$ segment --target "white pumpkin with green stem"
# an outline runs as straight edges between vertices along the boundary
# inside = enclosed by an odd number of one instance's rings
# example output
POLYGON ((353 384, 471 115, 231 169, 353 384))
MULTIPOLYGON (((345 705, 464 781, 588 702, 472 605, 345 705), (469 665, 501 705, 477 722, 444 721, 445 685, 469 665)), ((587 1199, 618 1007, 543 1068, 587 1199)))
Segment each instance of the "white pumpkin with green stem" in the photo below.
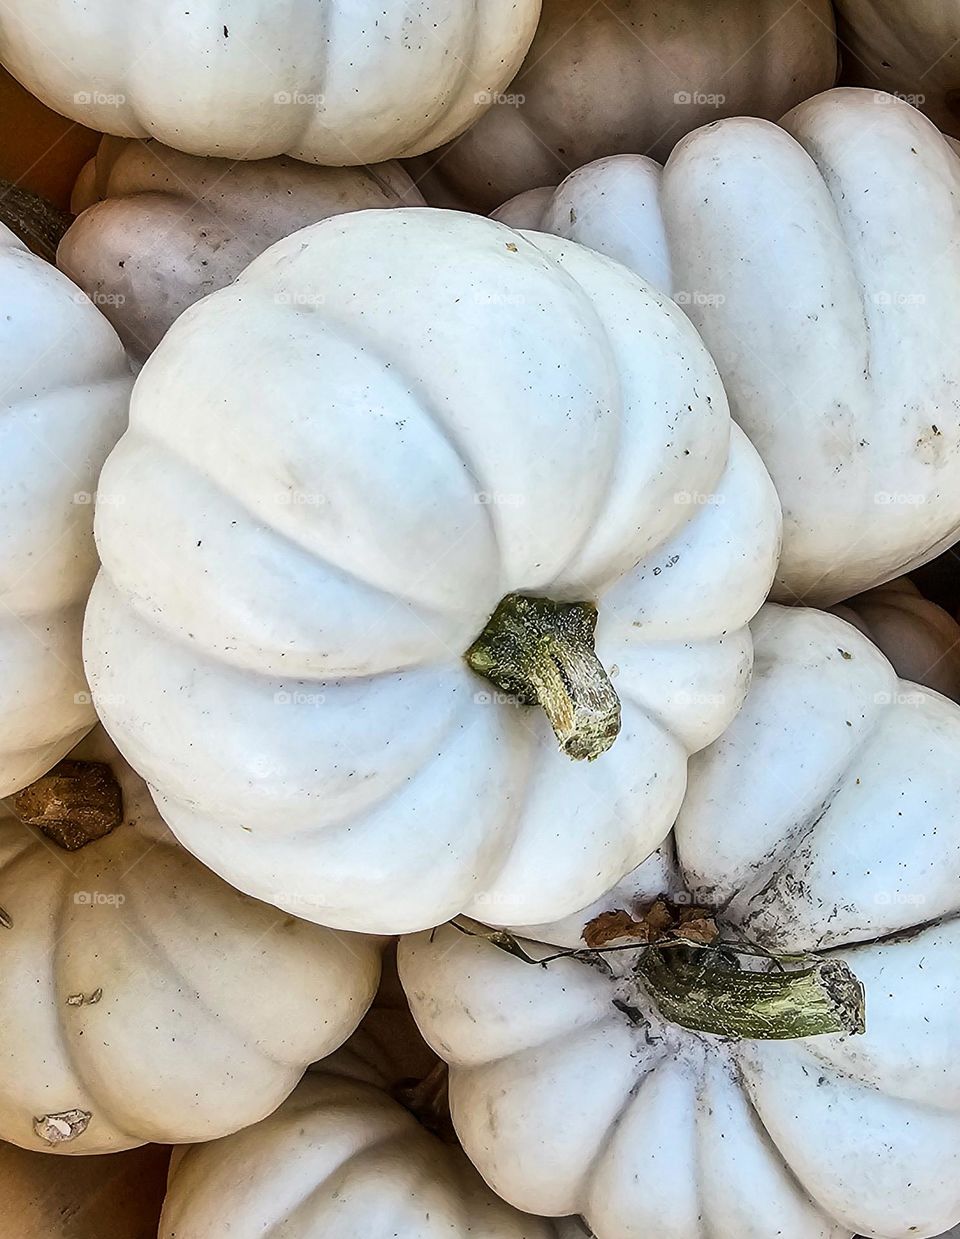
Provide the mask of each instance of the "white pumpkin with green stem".
POLYGON ((186 155, 155 142, 104 138, 96 157, 84 168, 73 195, 72 209, 80 216, 61 240, 57 254, 58 266, 86 291, 115 326, 131 355, 143 361, 179 314, 203 296, 230 283, 250 261, 271 244, 308 224, 347 211, 424 203, 406 172, 396 163, 346 168, 315 167, 286 157, 238 163, 186 155))
POLYGON ((746 116, 705 126, 679 142, 664 168, 640 155, 601 160, 572 173, 549 200, 533 194, 507 205, 496 215, 517 227, 538 228, 588 245, 628 265, 678 301, 701 332, 724 379, 733 417, 746 430, 770 470, 784 506, 784 547, 775 598, 830 605, 931 559, 960 536, 960 354, 954 345, 960 331, 960 158, 923 115, 903 102, 870 90, 840 89, 811 98, 775 124, 746 116))
MULTIPOLYGON (((0 605, 0 798, 12 794, 55 764, 96 723, 80 660, 82 615, 97 564, 93 535, 93 506, 99 470, 126 425, 131 377, 123 350, 112 327, 66 277, 36 256, 0 222, 0 605)), ((16 207, 19 219, 29 226, 36 200, 20 194, 15 201, 5 196, 0 203, 0 221, 16 207)))
POLYGON ((9 0, 0 12, 0 61, 34 94, 52 108, 98 131, 137 138, 152 137, 191 154, 253 160, 285 153, 308 162, 333 165, 358 165, 427 151, 456 136, 477 119, 516 72, 535 32, 541 0, 395 0, 388 6, 377 0, 214 0, 202 5, 172 7, 164 0, 9 0))
POLYGON ((293 1089, 309 1062, 337 1048, 352 1032, 375 994, 380 951, 373 940, 339 934, 283 914, 230 888, 179 847, 159 818, 146 788, 98 728, 49 774, 17 795, 0 819, 0 1139, 41 1152, 67 1154, 106 1153, 151 1141, 170 1143, 219 1137, 268 1115, 293 1089))
POLYGON ((629 946, 532 966, 487 940, 475 922, 404 939, 399 950, 400 974, 422 1033, 450 1065, 451 1114, 464 1147, 493 1189, 519 1207, 549 1215, 582 1212, 599 1239, 770 1239, 848 1239, 854 1232, 894 1239, 934 1235, 960 1219, 960 1061, 957 1013, 960 994, 960 709, 944 698, 903 682, 865 636, 834 616, 769 605, 753 624, 756 652, 753 683, 742 711, 718 742, 692 759, 689 789, 669 847, 590 908, 559 926, 524 929, 533 958, 556 953, 545 941, 583 952, 585 941, 629 946), (631 944, 645 928, 656 944, 647 951, 631 944))
POLYGON ((557 917, 584 905, 658 846, 680 806, 688 755, 712 741, 737 713, 752 660, 747 623, 768 590, 779 548, 779 503, 754 449, 730 422, 720 378, 688 319, 629 272, 574 244, 520 235, 480 217, 422 209, 346 214, 304 230, 270 248, 231 286, 184 313, 147 363, 136 385, 130 430, 102 473, 98 539, 105 566, 86 618, 86 663, 106 727, 152 788, 163 816, 190 851, 240 889, 327 925, 387 933, 430 926, 462 910, 505 922, 557 917))
POLYGON ((882 651, 903 679, 921 684, 955 700, 960 699, 960 624, 944 609, 922 595, 909 578, 903 577, 848 600, 832 609, 834 613, 861 629, 882 651))

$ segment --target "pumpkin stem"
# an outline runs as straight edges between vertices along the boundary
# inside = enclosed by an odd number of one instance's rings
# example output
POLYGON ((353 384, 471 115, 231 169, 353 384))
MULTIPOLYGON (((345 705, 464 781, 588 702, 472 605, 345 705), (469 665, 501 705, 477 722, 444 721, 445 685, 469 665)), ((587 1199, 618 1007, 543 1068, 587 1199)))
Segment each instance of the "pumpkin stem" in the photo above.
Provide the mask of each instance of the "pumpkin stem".
POLYGON ((621 704, 606 672, 595 653, 594 640, 598 609, 590 602, 559 603, 547 598, 510 594, 501 601, 478 639, 464 655, 469 667, 524 705, 540 704, 546 714, 563 751, 574 760, 593 760, 611 747, 621 728, 621 704))
POLYGON ((637 962, 636 973, 664 1017, 686 1028, 717 1035, 760 1040, 785 1040, 831 1033, 859 1034, 865 1032, 865 1000, 863 986, 844 962, 832 959, 817 959, 800 969, 788 970, 784 961, 771 956, 779 970, 770 972, 741 969, 733 951, 683 945, 646 948, 637 962))
POLYGON ((41 196, 0 178, 0 222, 8 227, 36 253, 50 262, 55 262, 59 242, 73 222, 73 217, 52 204, 41 196))
POLYGON ((439 1060, 426 1077, 421 1080, 405 1080, 398 1083, 393 1090, 394 1099, 408 1110, 429 1130, 445 1140, 455 1143, 457 1139, 450 1114, 449 1103, 449 1071, 447 1063, 439 1060))
POLYGON ((75 851, 108 834, 123 821, 123 805, 121 789, 108 763, 66 760, 60 762, 47 774, 14 795, 12 802, 13 811, 22 822, 38 829, 64 850, 75 851))

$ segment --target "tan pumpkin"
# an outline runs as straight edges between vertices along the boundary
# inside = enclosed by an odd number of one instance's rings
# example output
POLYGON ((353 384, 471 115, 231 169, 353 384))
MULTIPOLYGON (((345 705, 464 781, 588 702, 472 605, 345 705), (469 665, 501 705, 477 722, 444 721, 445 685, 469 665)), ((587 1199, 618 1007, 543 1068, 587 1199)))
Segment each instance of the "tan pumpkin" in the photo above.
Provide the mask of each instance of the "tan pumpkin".
POLYGON ((899 94, 928 115, 944 132, 960 137, 960 5, 954 0, 836 0, 844 82, 899 94))
POLYGON ((923 596, 909 578, 902 577, 857 596, 833 608, 833 613, 855 625, 879 647, 902 679, 921 684, 955 700, 960 700, 960 624, 944 609, 923 596))
POLYGON ((622 153, 643 153, 663 161, 680 138, 700 125, 729 115, 748 114, 776 119, 799 101, 834 84, 838 64, 830 0, 669 0, 607 0, 601 4, 586 4, 581 0, 544 0, 540 22, 532 45, 516 79, 495 99, 494 106, 465 134, 447 146, 411 161, 417 183, 432 205, 490 211, 512 196, 533 187, 558 184, 570 171, 600 156, 622 153))
POLYGON ((7 1144, 0 1146, 0 1217, 5 1239, 155 1239, 165 1188, 171 1149, 155 1144, 113 1155, 54 1159, 7 1144))
POLYGON ((144 361, 179 314, 202 297, 229 284, 254 258, 276 241, 309 224, 349 211, 404 205, 423 205, 423 199, 400 164, 389 162, 366 167, 316 167, 285 156, 248 162, 201 158, 176 151, 158 142, 107 137, 80 175, 73 194, 72 210, 80 216, 60 242, 57 265, 90 296, 116 329, 131 356, 144 361))

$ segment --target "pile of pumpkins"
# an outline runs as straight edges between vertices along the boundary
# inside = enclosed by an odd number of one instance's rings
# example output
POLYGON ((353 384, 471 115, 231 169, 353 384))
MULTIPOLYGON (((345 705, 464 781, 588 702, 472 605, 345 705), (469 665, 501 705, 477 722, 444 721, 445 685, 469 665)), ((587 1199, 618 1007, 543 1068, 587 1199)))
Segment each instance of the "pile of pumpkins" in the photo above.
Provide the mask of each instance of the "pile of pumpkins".
POLYGON ((0 1232, 4 1239, 219 1239, 887 1239, 960 1234, 960 562, 960 127, 960 0, 223 0, 3 0, 0 28, 0 1232))

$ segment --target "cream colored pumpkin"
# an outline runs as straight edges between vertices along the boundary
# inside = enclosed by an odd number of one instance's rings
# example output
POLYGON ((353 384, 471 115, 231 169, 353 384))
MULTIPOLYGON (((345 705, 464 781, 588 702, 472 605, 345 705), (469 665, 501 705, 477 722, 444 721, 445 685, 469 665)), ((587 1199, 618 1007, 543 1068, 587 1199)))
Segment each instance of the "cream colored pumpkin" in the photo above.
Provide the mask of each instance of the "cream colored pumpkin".
POLYGON ((519 1213, 494 1195, 458 1149, 444 1146, 386 1093, 357 1081, 311 1071, 286 1103, 271 1117, 224 1140, 180 1150, 175 1156, 158 1239, 204 1239, 228 1233, 237 1239, 253 1239, 266 1233, 281 1233, 288 1239, 311 1239, 319 1235, 348 1239, 395 1236, 399 1239, 553 1239, 555 1229, 549 1222, 519 1213))
POLYGON ((274 242, 311 223, 347 211, 424 203, 409 177, 397 163, 345 168, 319 168, 285 157, 241 163, 184 155, 153 140, 144 142, 105 137, 95 159, 85 167, 74 192, 72 208, 80 216, 65 235, 56 254, 59 267, 90 296, 116 328, 131 355, 144 361, 179 314, 201 297, 230 283, 250 261, 274 242))
POLYGON ((92 527, 98 475, 104 460, 125 427, 132 378, 120 343, 110 325, 68 279, 32 253, 0 223, 0 797, 8 796, 49 769, 94 725, 95 718, 82 668, 80 643, 83 611, 97 566, 92 527))
POLYGON ((285 153, 315 164, 358 165, 427 151, 459 134, 478 118, 518 69, 536 28, 541 0, 390 0, 244 0, 212 0, 202 5, 172 5, 162 0, 7 0, 0 12, 0 61, 35 95, 56 110, 99 131, 128 137, 152 137, 190 154, 255 160, 285 153))
MULTIPOLYGON (((689 789, 670 845, 594 905, 561 924, 523 929, 530 938, 583 950, 583 929, 600 913, 622 909, 636 916, 657 895, 712 909, 725 940, 740 952, 740 970, 717 968, 712 952, 695 952, 690 1009, 700 1017, 691 1030, 664 1012, 668 988, 651 986, 637 970, 645 958, 633 949, 530 966, 487 941, 448 927, 401 941, 400 975, 424 1036, 449 1064, 452 1120, 466 1150, 491 1186, 516 1206, 548 1214, 581 1211, 599 1239, 771 1239, 848 1239, 855 1232, 892 1239, 936 1235, 960 1216, 960 707, 898 678, 882 654, 856 629, 831 615, 770 605, 754 620, 755 672, 745 706, 720 740, 692 760, 689 789), (743 947, 778 953, 819 952, 830 967, 845 960, 865 990, 865 1034, 830 1032, 783 1041, 703 1030, 714 1013, 737 1011, 719 995, 735 995, 745 966, 759 967, 743 947)), ((772 1036, 777 1007, 756 1022, 772 1036)), ((529 944, 538 959, 553 949, 529 944)))
POLYGON ((960 6, 952 0, 836 0, 844 82, 898 94, 928 115, 944 131, 960 137, 960 6))
POLYGON ((663 168, 642 156, 616 156, 576 170, 549 199, 533 194, 504 206, 496 215, 517 227, 538 228, 588 245, 624 263, 681 304, 704 338, 724 379, 732 414, 752 439, 770 471, 784 507, 784 549, 774 597, 829 606, 931 559, 960 536, 960 307, 960 158, 927 119, 904 102, 870 91, 839 88, 806 101, 776 124, 741 116, 706 126, 682 140, 663 168))
POLYGON ((582 0, 544 0, 542 17, 527 58, 515 80, 498 95, 496 105, 453 145, 414 162, 415 178, 432 205, 489 211, 512 195, 535 186, 557 183, 578 166, 605 155, 639 152, 664 160, 681 136, 718 117, 743 113, 776 119, 797 102, 834 84, 837 62, 832 8, 828 0, 709 0, 610 0, 586 6, 582 0))
POLYGON ((87 665, 105 724, 153 789, 162 814, 187 848, 237 887, 321 923, 382 933, 430 926, 463 909, 504 922, 559 916, 592 899, 661 842, 681 802, 688 756, 720 734, 740 705, 750 671, 747 622, 767 592, 778 552, 779 503, 755 452, 729 420, 722 385, 689 320, 630 273, 580 247, 545 237, 527 238, 482 218, 421 208, 345 214, 302 231, 270 248, 231 286, 184 313, 146 364, 135 389, 131 430, 104 470, 98 536, 105 567, 86 618, 87 665), (583 753, 576 727, 561 743, 595 759, 570 761, 542 713, 470 669, 464 654, 517 602, 593 615, 596 631, 567 643, 553 627, 533 660, 552 685, 565 664, 578 717, 610 720, 618 694, 620 731, 605 752, 583 753))
POLYGON ((103 1153, 154 1141, 165 1143, 210 1139, 259 1120, 289 1095, 308 1063, 337 1048, 354 1029, 373 997, 379 973, 379 950, 371 940, 345 936, 284 915, 229 888, 176 844, 157 815, 146 788, 98 728, 72 752, 71 760, 108 762, 123 790, 124 822, 111 833, 74 852, 63 851, 4 811, 0 819, 0 950, 0 1137, 24 1148, 66 1154, 103 1153))
POLYGON ((907 577, 899 579, 848 600, 832 609, 834 613, 861 629, 885 654, 901 678, 924 685, 955 700, 960 699, 960 625, 947 611, 923 596, 907 577))

